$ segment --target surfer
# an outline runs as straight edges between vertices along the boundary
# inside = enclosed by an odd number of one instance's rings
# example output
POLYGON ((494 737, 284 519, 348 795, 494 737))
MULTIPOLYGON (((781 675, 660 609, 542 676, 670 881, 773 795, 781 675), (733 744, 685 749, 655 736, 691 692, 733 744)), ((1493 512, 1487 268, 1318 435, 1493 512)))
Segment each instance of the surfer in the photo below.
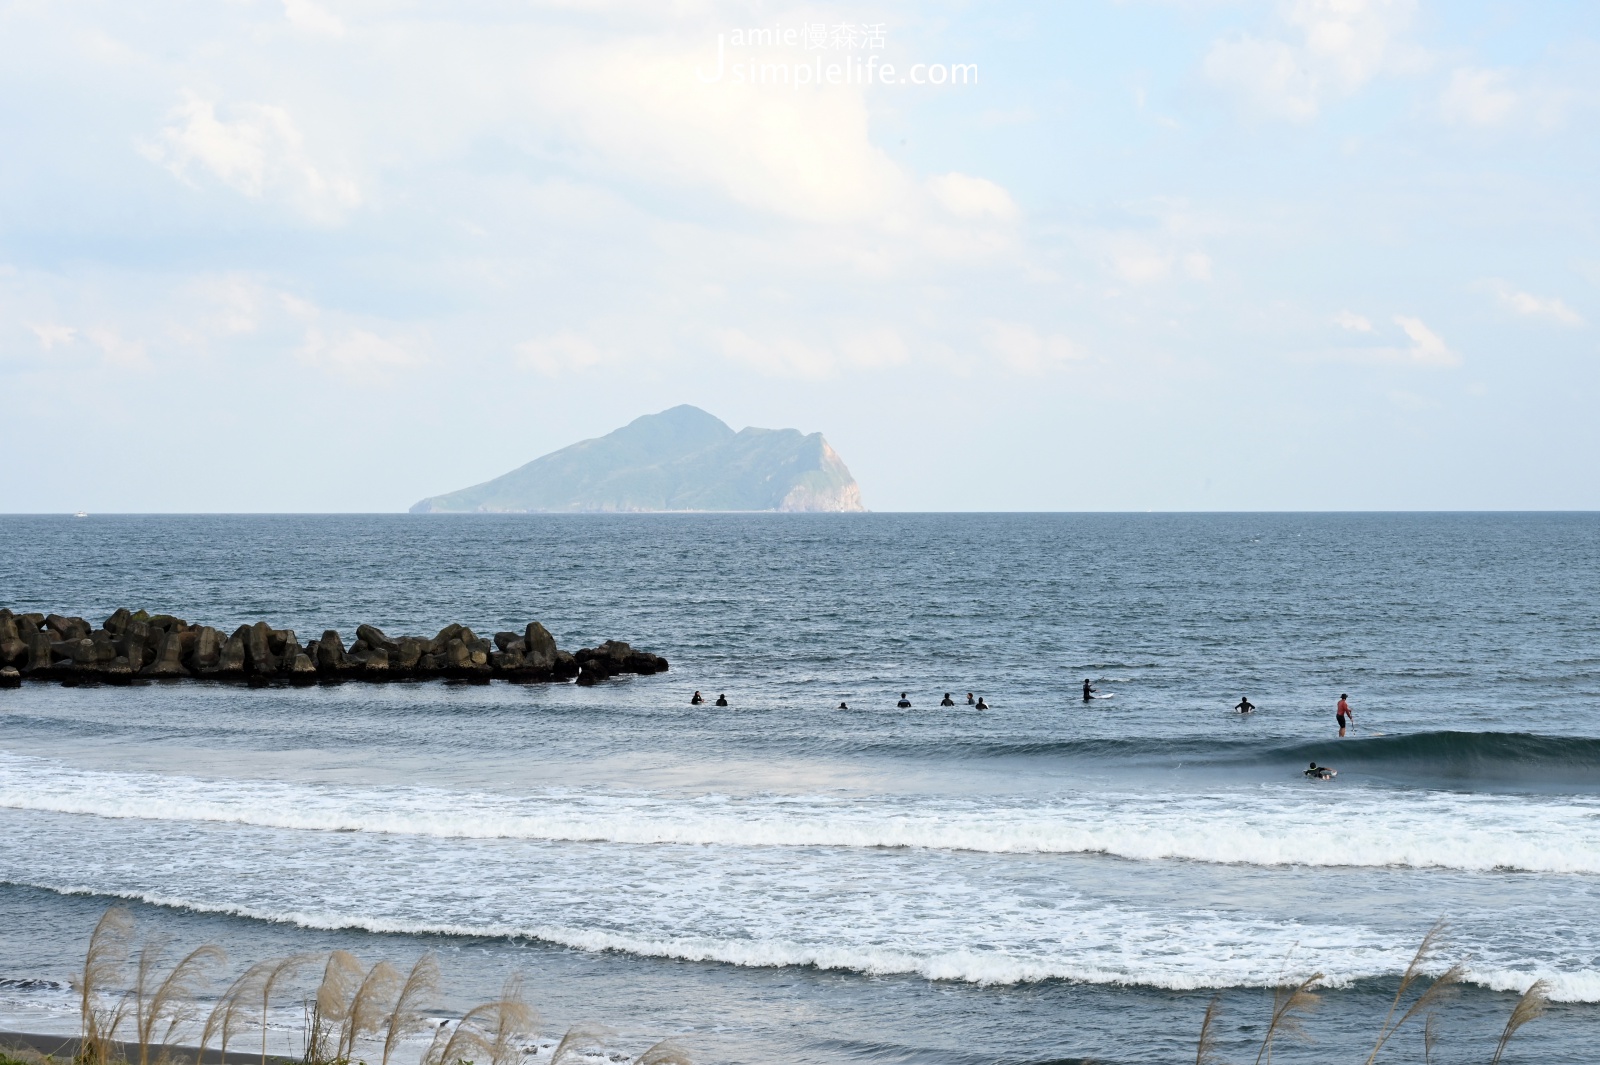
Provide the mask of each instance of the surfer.
POLYGON ((1248 701, 1247 697, 1242 696, 1240 702, 1233 708, 1241 714, 1247 714, 1253 711, 1256 707, 1248 701))
POLYGON ((1309 768, 1303 772, 1305 776, 1312 779, 1323 780, 1331 779, 1336 775, 1336 771, 1326 766, 1319 767, 1313 760, 1309 768))
POLYGON ((1341 738, 1345 737, 1348 723, 1353 723, 1353 713, 1347 701, 1348 697, 1347 693, 1340 696, 1336 709, 1336 717, 1339 729, 1339 734, 1341 738))
POLYGON ((848 710, 849 708, 845 701, 841 701, 838 707, 839 710, 848 710))
POLYGON ((1092 700, 1093 694, 1096 690, 1092 685, 1090 679, 1086 678, 1083 682, 1083 693, 1082 697, 1084 702, 1088 702, 1092 700))
POLYGON ((720 693, 714 705, 717 707, 727 708, 729 704, 724 693, 720 693))
POLYGON ((966 695, 966 705, 974 705, 974 697, 973 693, 969 692, 966 695))
POLYGON ((986 710, 991 709, 981 696, 977 701, 975 709, 979 710, 986 710))
POLYGON ((704 703, 704 699, 700 691, 696 690, 691 699, 691 705, 701 705, 704 703))
POLYGON ((946 692, 940 704, 941 707, 953 707, 955 704, 949 692, 946 692))
POLYGON ((907 692, 902 692, 899 700, 897 704, 897 708, 906 709, 911 708, 912 704, 909 700, 907 692))

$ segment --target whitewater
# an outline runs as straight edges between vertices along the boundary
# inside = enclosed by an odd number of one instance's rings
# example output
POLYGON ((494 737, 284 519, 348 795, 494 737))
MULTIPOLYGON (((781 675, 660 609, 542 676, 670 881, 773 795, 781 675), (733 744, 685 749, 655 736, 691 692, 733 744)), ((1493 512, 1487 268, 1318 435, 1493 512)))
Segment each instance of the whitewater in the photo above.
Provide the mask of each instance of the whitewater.
POLYGON ((1425 968, 1466 967, 1437 1061, 1479 1061, 1516 994, 1544 980, 1553 1013, 1518 1039, 1523 1060, 1582 1063, 1600 997, 1600 519, 1559 515, 872 516, 688 516, 578 519, 252 518, 0 519, 0 583, 11 604, 103 617, 122 603, 155 603, 198 621, 259 616, 306 633, 364 622, 408 632, 460 619, 487 633, 538 617, 569 647, 617 636, 672 659, 671 673, 595 686, 406 684, 257 690, 195 685, 0 691, 0 1027, 69 1030, 72 966, 97 915, 115 901, 179 944, 219 941, 237 963, 335 947, 400 964, 435 951, 457 1011, 519 970, 552 1026, 595 1020, 637 1033, 678 1033, 708 1062, 1178 1061, 1213 994, 1244 1031, 1283 981, 1319 973, 1330 1002, 1301 1061, 1344 1060, 1374 1026, 1424 933, 1444 921, 1443 949, 1425 968), (442 558, 442 545, 473 563, 435 574, 373 559, 442 558), (88 563, 132 542, 172 545, 113 568, 88 563), (1356 707, 1356 734, 1340 741, 1330 711, 1343 690, 1356 707), (983 694, 993 711, 938 708, 943 692, 983 694), (730 693, 728 711, 688 705, 693 690, 730 693), (1302 777, 1309 760, 1340 769, 1330 783, 1302 777), (1116 697, 1082 703, 1085 677, 1116 697), (1261 709, 1245 718, 1228 710, 1243 694, 1261 709))

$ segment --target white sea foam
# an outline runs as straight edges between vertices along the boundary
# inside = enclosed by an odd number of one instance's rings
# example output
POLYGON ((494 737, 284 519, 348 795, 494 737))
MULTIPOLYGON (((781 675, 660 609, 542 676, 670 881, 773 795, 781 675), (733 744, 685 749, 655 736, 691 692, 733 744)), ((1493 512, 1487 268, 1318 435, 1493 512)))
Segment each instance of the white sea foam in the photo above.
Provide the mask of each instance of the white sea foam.
MULTIPOLYGON (((767 968, 808 967, 881 976, 903 975, 988 986, 1016 985, 1054 980, 1179 991, 1275 986, 1285 979, 1303 979, 1314 968, 1325 973, 1322 987, 1341 988, 1363 979, 1394 975, 1406 966, 1409 952, 1383 947, 1365 931, 1317 932, 1306 928, 1204 918, 1182 926, 1160 922, 1150 926, 1141 914, 1087 914, 1089 921, 1126 919, 1123 929, 1097 928, 1092 935, 1110 949, 1051 957, 973 947, 917 950, 907 945, 826 944, 783 938, 654 935, 536 923, 465 923, 373 917, 324 908, 279 910, 247 905, 218 905, 158 892, 122 892, 116 897, 168 907, 287 924, 318 931, 357 930, 380 934, 419 934, 532 940, 588 952, 619 952, 644 957, 767 968), (1160 940, 1161 951, 1147 949, 1160 940), (1128 933, 1120 942, 1115 931, 1128 933)), ((1468 969, 1464 981, 1498 991, 1524 992, 1535 980, 1544 979, 1554 1002, 1600 1002, 1600 971, 1476 966, 1468 969)), ((106 894, 86 887, 54 888, 68 894, 106 894)))
POLYGON ((129 819, 250 825, 291 830, 383 833, 453 839, 515 839, 763 847, 916 848, 997 853, 1093 853, 1137 860, 1172 859, 1265 866, 1392 867, 1600 874, 1600 802, 1588 797, 1537 797, 1284 785, 1181 794, 1067 793, 1034 800, 948 796, 694 796, 556 791, 511 795, 421 787, 303 784, 80 769, 51 760, 0 752, 0 808, 129 819), (1334 832, 1307 832, 1308 822, 1337 826, 1334 832))

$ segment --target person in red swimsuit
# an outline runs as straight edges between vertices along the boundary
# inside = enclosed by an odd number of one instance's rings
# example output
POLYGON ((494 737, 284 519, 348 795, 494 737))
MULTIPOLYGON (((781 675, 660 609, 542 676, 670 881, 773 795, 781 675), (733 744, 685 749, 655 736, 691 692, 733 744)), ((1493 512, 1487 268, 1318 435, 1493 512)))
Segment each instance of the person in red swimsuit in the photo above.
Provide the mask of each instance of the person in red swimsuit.
POLYGON ((1339 737, 1345 737, 1347 724, 1353 721, 1353 713, 1347 701, 1349 695, 1341 694, 1336 710, 1336 715, 1339 728, 1339 737))

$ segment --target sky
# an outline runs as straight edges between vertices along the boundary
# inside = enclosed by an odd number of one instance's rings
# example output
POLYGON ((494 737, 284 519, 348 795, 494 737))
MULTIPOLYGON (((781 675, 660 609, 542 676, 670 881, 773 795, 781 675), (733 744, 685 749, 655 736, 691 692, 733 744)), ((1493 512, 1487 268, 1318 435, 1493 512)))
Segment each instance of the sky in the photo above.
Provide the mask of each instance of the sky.
POLYGON ((732 424, 820 430, 844 457, 872 510, 1600 509, 1600 4, 1378 0, 777 3, 706 0, 192 0, 0 0, 0 434, 0 512, 396 511, 683 402, 732 424))

